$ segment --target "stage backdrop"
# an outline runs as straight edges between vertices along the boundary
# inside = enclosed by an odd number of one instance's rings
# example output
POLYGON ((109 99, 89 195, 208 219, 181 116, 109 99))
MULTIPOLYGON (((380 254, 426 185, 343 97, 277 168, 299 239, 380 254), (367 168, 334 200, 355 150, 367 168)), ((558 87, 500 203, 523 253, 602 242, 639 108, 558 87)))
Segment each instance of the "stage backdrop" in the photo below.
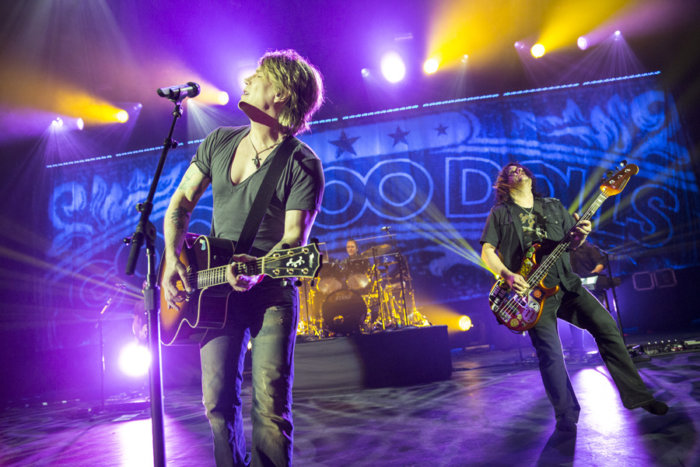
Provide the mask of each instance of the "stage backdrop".
MULTIPOLYGON (((484 305, 493 277, 479 262, 479 236, 494 198, 493 182, 500 167, 511 160, 521 161, 537 175, 538 186, 543 195, 559 197, 571 210, 579 210, 597 190, 601 176, 623 159, 641 168, 621 195, 609 199, 596 216, 592 241, 610 253, 615 274, 630 284, 641 277, 653 289, 660 286, 658 270, 679 274, 700 265, 697 237, 700 208, 697 180, 691 168, 688 146, 672 97, 660 87, 655 74, 601 82, 577 83, 563 87, 502 94, 420 105, 317 122, 301 139, 311 146, 323 161, 326 179, 326 193, 312 235, 324 243, 328 256, 342 259, 346 238, 358 239, 362 249, 394 239, 410 267, 418 306, 436 305, 459 308, 470 302, 484 305)), ((161 151, 157 148, 128 154, 115 154, 101 160, 46 167, 55 183, 47 206, 49 235, 54 241, 46 255, 55 268, 47 273, 44 300, 47 321, 53 323, 42 345, 52 349, 76 344, 75 333, 62 331, 63 323, 91 323, 112 293, 114 284, 124 282, 139 288, 146 268, 143 253, 135 277, 125 277, 124 270, 129 250, 121 241, 133 231, 138 218, 134 205, 145 199, 161 151)), ((162 251, 162 222, 167 203, 196 149, 196 140, 170 152, 156 196, 152 219, 159 231, 158 254, 162 251)), ((212 201, 210 189, 203 197, 193 216, 190 230, 201 233, 209 232, 212 201)), ((685 325, 699 326, 691 306, 682 311, 685 325)), ((117 296, 112 306, 130 310, 132 300, 117 296)))

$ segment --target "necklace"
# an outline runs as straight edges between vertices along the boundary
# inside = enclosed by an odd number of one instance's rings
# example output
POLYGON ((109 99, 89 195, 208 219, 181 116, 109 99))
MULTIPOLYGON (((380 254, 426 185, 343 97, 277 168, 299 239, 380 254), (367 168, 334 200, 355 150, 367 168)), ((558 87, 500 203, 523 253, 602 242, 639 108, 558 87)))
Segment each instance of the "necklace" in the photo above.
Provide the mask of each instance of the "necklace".
POLYGON ((526 213, 529 218, 532 214, 534 207, 534 201, 533 204, 529 209, 521 206, 516 203, 517 206, 526 213))
POLYGON ((262 149, 258 151, 255 147, 253 143, 252 139, 249 134, 249 141, 252 148, 255 153, 255 155, 252 159, 253 162, 257 170, 261 167, 261 163, 260 154, 273 148, 280 144, 280 142, 275 143, 272 145, 262 149))

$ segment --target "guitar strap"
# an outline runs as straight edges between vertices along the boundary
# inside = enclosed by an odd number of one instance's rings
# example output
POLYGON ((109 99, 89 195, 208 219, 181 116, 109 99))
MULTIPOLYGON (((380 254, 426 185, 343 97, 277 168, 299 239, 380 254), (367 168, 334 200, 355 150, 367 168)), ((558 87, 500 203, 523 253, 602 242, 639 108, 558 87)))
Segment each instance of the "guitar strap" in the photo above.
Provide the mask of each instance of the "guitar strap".
POLYGON ((276 188, 283 169, 299 144, 297 139, 290 136, 285 139, 281 144, 271 162, 271 164, 259 188, 252 206, 249 212, 234 250, 234 254, 250 254, 251 249, 261 223, 263 217, 271 201, 272 196, 276 188))

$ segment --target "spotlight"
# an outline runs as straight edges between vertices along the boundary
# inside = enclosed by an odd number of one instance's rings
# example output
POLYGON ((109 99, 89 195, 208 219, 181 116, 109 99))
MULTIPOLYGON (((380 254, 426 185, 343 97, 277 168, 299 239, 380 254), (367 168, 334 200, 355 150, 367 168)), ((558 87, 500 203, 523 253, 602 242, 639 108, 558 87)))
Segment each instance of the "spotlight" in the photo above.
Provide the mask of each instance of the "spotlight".
POLYGON ((382 57, 381 64, 381 70, 385 79, 391 83, 396 83, 400 81, 405 77, 406 69, 404 62, 397 52, 389 52, 382 57))
POLYGON ((127 122, 129 118, 129 113, 124 110, 119 110, 116 115, 116 118, 119 123, 123 123, 127 122))
POLYGON ((84 128, 84 121, 82 118, 78 118, 76 121, 76 126, 78 130, 83 130, 84 128))
POLYGON ((580 36, 577 40, 577 45, 580 50, 586 50, 588 46, 588 41, 586 37, 584 36, 580 36))
POLYGON ((436 72, 438 70, 439 66, 439 62, 437 58, 429 58, 424 62, 423 69, 426 74, 432 74, 436 72))
POLYGON ((461 59, 461 63, 466 64, 468 61, 468 54, 464 54, 461 59))
POLYGON ((473 327, 473 325, 472 321, 470 317, 465 315, 461 315, 458 322, 459 329, 463 331, 467 331, 473 327))
POLYGON ((537 44, 533 45, 530 51, 532 56, 535 58, 540 58, 545 55, 545 46, 540 43, 535 43, 537 44))
POLYGON ((121 352, 119 358, 119 367, 123 373, 129 376, 138 377, 147 373, 151 362, 151 355, 147 348, 135 342, 132 342, 124 347, 121 352))
POLYGON ((229 96, 227 92, 223 91, 222 91, 217 94, 217 102, 221 105, 226 105, 229 101, 229 96))
POLYGON ((361 70, 361 74, 363 78, 368 78, 370 74, 370 70, 367 68, 362 68, 361 70))
POLYGON ((616 30, 614 33, 615 38, 619 38, 621 36, 621 32, 620 30, 616 30))
POLYGON ((524 44, 520 41, 516 41, 514 44, 514 47, 517 49, 522 49, 524 48, 524 44))
POLYGON ((54 128, 62 128, 63 126, 63 119, 60 117, 58 117, 51 122, 51 127, 54 128))

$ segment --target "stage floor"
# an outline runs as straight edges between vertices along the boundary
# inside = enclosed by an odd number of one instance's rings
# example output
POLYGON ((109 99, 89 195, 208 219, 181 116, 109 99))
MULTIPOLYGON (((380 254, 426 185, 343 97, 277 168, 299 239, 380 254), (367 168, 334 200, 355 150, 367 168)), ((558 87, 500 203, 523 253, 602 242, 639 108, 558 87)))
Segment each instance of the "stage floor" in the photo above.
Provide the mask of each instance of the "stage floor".
MULTIPOLYGON (((529 347, 507 350, 468 349, 451 351, 453 370, 451 379, 413 386, 341 391, 295 391, 295 466, 464 466, 565 465, 588 466, 700 466, 700 351, 656 356, 638 365, 643 379, 654 389, 656 397, 672 406, 668 414, 659 418, 640 409, 625 410, 597 354, 583 362, 569 362, 569 371, 583 410, 577 434, 566 436, 555 432, 552 410, 543 390, 534 357, 529 347)), ((0 417, 0 465, 152 466, 151 424, 147 409, 128 398, 109 400, 105 412, 90 412, 88 402, 28 402, 25 407, 7 406, 0 417)), ((209 428, 201 407, 200 388, 193 385, 165 389, 165 432, 168 466, 213 466, 209 428)), ((244 399, 249 410, 250 388, 246 385, 244 399)), ((247 435, 250 440, 250 418, 246 418, 247 435)))

